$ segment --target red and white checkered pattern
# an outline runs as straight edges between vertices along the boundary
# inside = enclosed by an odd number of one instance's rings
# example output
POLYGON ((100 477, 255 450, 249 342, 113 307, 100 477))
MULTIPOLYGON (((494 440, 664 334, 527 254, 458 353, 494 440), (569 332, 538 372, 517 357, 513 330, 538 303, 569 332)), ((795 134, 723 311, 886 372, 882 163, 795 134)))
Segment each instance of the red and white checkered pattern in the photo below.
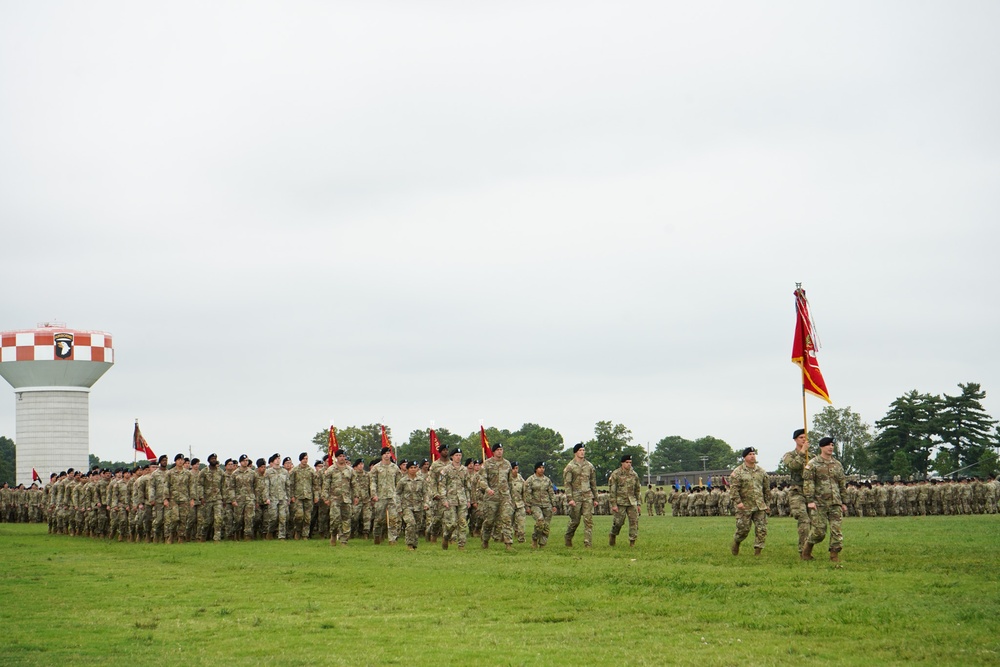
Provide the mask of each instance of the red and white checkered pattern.
POLYGON ((62 361, 66 360, 103 362, 114 363, 114 353, 110 334, 91 331, 77 331, 65 329, 48 328, 31 330, 4 332, 0 333, 0 362, 29 361, 62 361), (73 338, 72 352, 68 357, 62 358, 56 355, 55 336, 58 334, 71 334, 73 338))

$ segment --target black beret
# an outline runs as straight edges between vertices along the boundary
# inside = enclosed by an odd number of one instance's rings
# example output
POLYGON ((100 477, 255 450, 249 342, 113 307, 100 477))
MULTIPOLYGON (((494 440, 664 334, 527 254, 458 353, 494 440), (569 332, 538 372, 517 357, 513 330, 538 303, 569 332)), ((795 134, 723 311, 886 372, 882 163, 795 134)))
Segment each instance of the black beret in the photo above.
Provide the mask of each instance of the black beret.
POLYGON ((391 448, 387 447, 382 447, 380 452, 380 456, 391 452, 391 448))
POLYGON ((346 450, 342 449, 338 449, 336 453, 335 454, 336 457, 347 457, 347 453, 346 450))
POLYGON ((575 453, 579 450, 581 449, 585 449, 585 444, 581 442, 578 443, 573 446, 573 452, 575 453))
POLYGON ((630 462, 633 460, 632 459, 631 455, 627 454, 626 454, 621 457, 620 462, 624 463, 625 462, 630 462))
POLYGON ((516 468, 520 466, 519 465, 517 461, 511 461, 510 464, 512 468, 516 468))
POLYGON ((545 463, 543 462, 537 462, 534 467, 535 471, 536 470, 540 468, 544 468, 545 467, 545 463))
POLYGON ((300 461, 307 459, 308 459, 309 454, 305 452, 301 452, 298 458, 299 462, 300 461))
POLYGON ((258 458, 256 461, 256 466, 258 467, 262 467, 266 465, 264 458, 258 458))
POLYGON ((751 453, 757 453, 757 449, 751 446, 752 447, 747 447, 743 450, 742 455, 743 459, 751 453))
POLYGON ((820 447, 834 444, 834 439, 831 437, 826 437, 820 438, 819 445, 820 447))
POLYGON ((358 458, 360 459, 356 459, 353 463, 354 468, 355 467, 360 464, 363 464, 364 461, 363 458, 358 458))
POLYGON ((499 442, 492 446, 492 450, 494 451, 498 449, 503 449, 503 444, 499 442))
POLYGON ((282 465, 283 464, 286 462, 291 462, 291 457, 286 456, 282 461, 282 465))
POLYGON ((475 462, 474 461, 472 458, 467 458, 464 463, 465 466, 467 466, 475 462))
POLYGON ((249 457, 245 454, 241 454, 238 460, 238 462, 242 463, 245 460, 249 460, 249 457))
POLYGON ((793 433, 793 440, 798 438, 800 436, 805 434, 807 432, 803 429, 796 429, 793 433))
POLYGON ((451 451, 451 456, 453 456, 456 454, 461 454, 463 453, 461 449, 459 448, 455 448, 455 449, 451 451))

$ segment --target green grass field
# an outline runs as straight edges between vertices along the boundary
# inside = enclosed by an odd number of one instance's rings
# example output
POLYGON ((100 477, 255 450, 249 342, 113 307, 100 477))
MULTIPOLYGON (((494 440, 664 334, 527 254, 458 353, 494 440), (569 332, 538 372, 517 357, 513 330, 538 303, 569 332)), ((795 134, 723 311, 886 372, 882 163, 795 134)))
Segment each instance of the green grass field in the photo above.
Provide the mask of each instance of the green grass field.
POLYGON ((792 519, 772 519, 764 556, 729 555, 734 519, 643 517, 638 547, 607 547, 608 517, 595 517, 595 548, 567 550, 561 543, 566 517, 555 518, 550 546, 539 552, 520 544, 512 554, 495 544, 485 552, 472 540, 465 552, 422 543, 416 552, 357 540, 336 550, 323 541, 162 545, 128 544, 47 535, 43 525, 0 525, 0 664, 7 665, 570 665, 999 664, 1000 656, 1000 516, 847 519, 842 568, 832 566, 821 544, 814 563, 799 562, 792 519))

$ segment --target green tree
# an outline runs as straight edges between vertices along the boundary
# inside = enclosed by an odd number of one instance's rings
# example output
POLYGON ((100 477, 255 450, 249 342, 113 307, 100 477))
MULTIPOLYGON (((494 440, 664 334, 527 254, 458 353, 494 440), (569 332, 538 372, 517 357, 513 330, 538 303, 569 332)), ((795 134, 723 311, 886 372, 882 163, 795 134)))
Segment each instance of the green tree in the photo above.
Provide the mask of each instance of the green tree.
POLYGON ((14 441, 4 436, 0 436, 0 486, 4 483, 14 486, 16 479, 16 449, 14 441))
POLYGON ((938 416, 938 428, 937 433, 943 445, 949 447, 953 451, 957 469, 969 467, 968 474, 983 475, 978 465, 983 456, 997 445, 992 428, 998 423, 984 411, 981 401, 987 396, 978 383, 960 384, 961 393, 956 396, 944 395, 943 404, 938 416))
MULTIPOLYGON (((599 421, 595 426, 595 437, 586 443, 587 459, 595 466, 598 484, 605 484, 611 472, 619 466, 621 456, 626 453, 631 454, 634 462, 644 461, 644 452, 640 446, 631 446, 632 434, 628 428, 621 424, 614 424, 610 421, 599 421)), ((637 473, 644 477, 645 471, 640 473, 637 469, 637 473)))
POLYGON ((905 450, 899 449, 894 454, 888 471, 890 475, 905 480, 909 478, 913 473, 913 468, 910 459, 905 450))
MULTIPOLYGON (((431 460, 430 439, 429 429, 425 430, 415 429, 410 433, 409 440, 397 448, 397 456, 408 461, 421 461, 425 459, 431 460)), ((451 449, 463 443, 463 438, 456 434, 452 434, 447 428, 435 428, 439 442, 451 449)))
POLYGON ((926 476, 929 470, 931 453, 937 443, 934 436, 938 431, 938 416, 942 402, 939 396, 911 391, 894 400, 884 418, 875 422, 878 431, 871 445, 872 459, 872 466, 876 474, 883 476, 897 473, 892 472, 896 459, 897 452, 902 451, 912 470, 926 476))
POLYGON ((835 442, 835 455, 841 462, 847 474, 868 474, 872 472, 872 459, 870 450, 873 439, 870 425, 862 421, 859 414, 851 410, 850 406, 839 409, 827 405, 818 413, 814 415, 811 433, 815 444, 820 437, 827 436, 833 437, 835 442))
MULTIPOLYGON (((363 458, 367 461, 378 458, 381 450, 381 427, 378 423, 361 426, 351 426, 336 429, 336 435, 339 447, 345 450, 351 459, 363 458)), ((324 459, 328 452, 329 430, 325 429, 316 433, 312 440, 324 459)), ((387 436, 392 440, 391 429, 386 427, 387 436)))
MULTIPOLYGON (((562 435, 553 429, 532 423, 525 423, 517 431, 511 432, 505 443, 505 457, 512 461, 519 461, 522 477, 533 473, 534 464, 538 462, 544 462, 551 474, 552 467, 559 459, 559 455, 564 448, 564 440, 562 435)), ((561 467, 558 472, 561 476, 561 467)))
POLYGON ((89 463, 90 469, 97 467, 104 469, 114 470, 120 468, 127 469, 131 469, 135 467, 136 463, 145 463, 145 457, 135 462, 131 461, 116 461, 104 460, 93 454, 89 454, 89 463))
POLYGON ((652 470, 655 474, 697 470, 730 468, 739 463, 739 455, 723 440, 708 435, 693 441, 676 435, 665 437, 658 442, 650 457, 652 470))

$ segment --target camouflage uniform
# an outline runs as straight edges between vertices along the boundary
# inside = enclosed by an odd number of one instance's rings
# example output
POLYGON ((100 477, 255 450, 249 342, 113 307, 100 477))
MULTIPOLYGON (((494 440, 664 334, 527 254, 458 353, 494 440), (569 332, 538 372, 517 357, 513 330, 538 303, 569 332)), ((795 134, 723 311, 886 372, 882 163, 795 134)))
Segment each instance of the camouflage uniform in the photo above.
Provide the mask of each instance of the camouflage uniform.
POLYGON ((270 465, 265 474, 265 481, 268 488, 268 493, 270 500, 265 518, 267 534, 276 533, 277 539, 286 539, 288 513, 289 485, 289 473, 279 465, 270 465))
POLYGON ((841 529, 841 524, 843 517, 843 497, 846 490, 846 480, 842 465, 834 458, 827 460, 819 455, 810 460, 803 472, 804 492, 808 503, 815 503, 816 509, 811 511, 812 530, 807 545, 807 552, 811 555, 812 546, 825 540, 828 524, 830 532, 830 546, 831 558, 841 551, 843 539, 841 529))
POLYGON ((352 509, 352 532, 354 536, 365 539, 369 537, 371 528, 373 507, 372 508, 369 474, 363 470, 363 465, 354 469, 354 474, 352 478, 352 495, 359 499, 352 509))
POLYGON ((252 539, 253 531, 253 522, 256 499, 255 492, 256 473, 252 467, 241 465, 232 475, 232 501, 234 521, 233 530, 235 539, 241 538, 246 541, 252 539))
POLYGON ((428 495, 427 502, 429 509, 426 516, 427 538, 433 543, 443 532, 443 519, 445 511, 443 498, 439 495, 438 482, 441 472, 449 465, 447 453, 441 453, 438 459, 434 460, 431 464, 428 477, 425 481, 425 489, 428 495))
POLYGON ((151 510, 152 541, 162 542, 165 523, 165 503, 169 498, 166 470, 161 467, 154 470, 149 476, 149 481, 146 491, 146 501, 151 510))
POLYGON ((203 516, 200 522, 202 531, 200 538, 203 542, 207 538, 209 527, 213 528, 215 542, 221 541, 223 535, 224 523, 223 498, 225 473, 220 465, 214 468, 210 466, 205 468, 200 472, 199 479, 201 490, 203 516))
POLYGON ((417 475, 413 476, 407 475, 399 480, 395 490, 405 525, 405 541, 408 549, 417 549, 420 533, 419 529, 421 516, 427 507, 425 503, 425 489, 424 480, 417 475))
POLYGON ((329 526, 330 542, 333 546, 338 536, 341 544, 346 545, 350 536, 353 507, 356 500, 352 490, 353 468, 345 462, 343 466, 336 462, 324 472, 323 483, 323 495, 324 501, 329 508, 329 526))
POLYGON ((176 465, 166 473, 167 481, 167 497, 170 503, 167 513, 166 524, 166 539, 169 543, 176 536, 178 542, 184 542, 186 537, 188 521, 191 505, 191 473, 181 466, 176 465))
POLYGON ((637 473, 633 469, 622 466, 611 473, 609 480, 609 492, 611 508, 614 516, 609 541, 613 546, 627 516, 629 526, 629 538, 630 546, 634 545, 638 534, 641 486, 637 473))
POLYGON ((535 522, 532 537, 532 547, 544 547, 547 543, 550 531, 550 526, 555 498, 552 481, 547 475, 531 474, 525 482, 524 487, 524 496, 527 507, 535 522))
MULTIPOLYGON (((585 546, 591 546, 593 523, 594 500, 597 494, 596 475, 596 470, 593 465, 585 459, 581 462, 574 457, 564 468, 563 480, 568 499, 575 504, 569 507, 570 519, 565 535, 566 546, 572 546, 572 540, 582 518, 584 525, 584 540, 585 546)), ((660 501, 657 496, 657 507, 660 501)))
POLYGON ((449 542, 457 542, 460 549, 464 548, 468 534, 467 511, 469 504, 469 499, 467 482, 468 472, 464 466, 449 464, 439 470, 437 481, 437 494, 444 506, 442 541, 442 547, 446 549, 449 542))
POLYGON ((500 537, 507 546, 513 543, 511 520, 513 506, 512 502, 510 484, 511 466, 509 462, 501 457, 494 456, 483 463, 479 480, 479 486, 482 492, 481 509, 483 520, 481 537, 484 549, 492 537, 500 537))
POLYGON ((387 533, 390 544, 395 544, 398 536, 399 524, 396 503, 396 487, 402 475, 400 469, 395 463, 380 461, 369 470, 369 482, 371 497, 379 499, 375 502, 374 513, 373 538, 379 544, 382 540, 383 533, 387 533))
POLYGON ((300 464, 294 467, 290 473, 290 493, 292 497, 292 518, 293 530, 295 539, 301 538, 308 539, 310 534, 310 528, 315 492, 315 472, 306 459, 303 459, 300 464))
POLYGON ((511 519, 513 536, 519 543, 524 543, 525 537, 526 504, 524 500, 524 493, 525 479, 518 474, 512 471, 510 482, 511 497, 513 506, 511 519))
POLYGON ((756 554, 765 547, 767 532, 767 511, 769 507, 769 483, 766 472, 758 464, 751 468, 745 463, 740 463, 730 475, 730 490, 732 501, 736 511, 736 529, 734 537, 733 552, 735 556, 738 552, 738 546, 748 535, 752 524, 755 532, 754 548, 756 554), (744 504, 743 510, 739 508, 738 504, 744 504))
POLYGON ((789 471, 790 483, 785 492, 789 510, 792 516, 796 520, 798 537, 798 551, 801 553, 811 531, 811 525, 809 513, 803 492, 803 471, 808 461, 808 453, 799 453, 795 449, 783 455, 782 462, 789 471))

